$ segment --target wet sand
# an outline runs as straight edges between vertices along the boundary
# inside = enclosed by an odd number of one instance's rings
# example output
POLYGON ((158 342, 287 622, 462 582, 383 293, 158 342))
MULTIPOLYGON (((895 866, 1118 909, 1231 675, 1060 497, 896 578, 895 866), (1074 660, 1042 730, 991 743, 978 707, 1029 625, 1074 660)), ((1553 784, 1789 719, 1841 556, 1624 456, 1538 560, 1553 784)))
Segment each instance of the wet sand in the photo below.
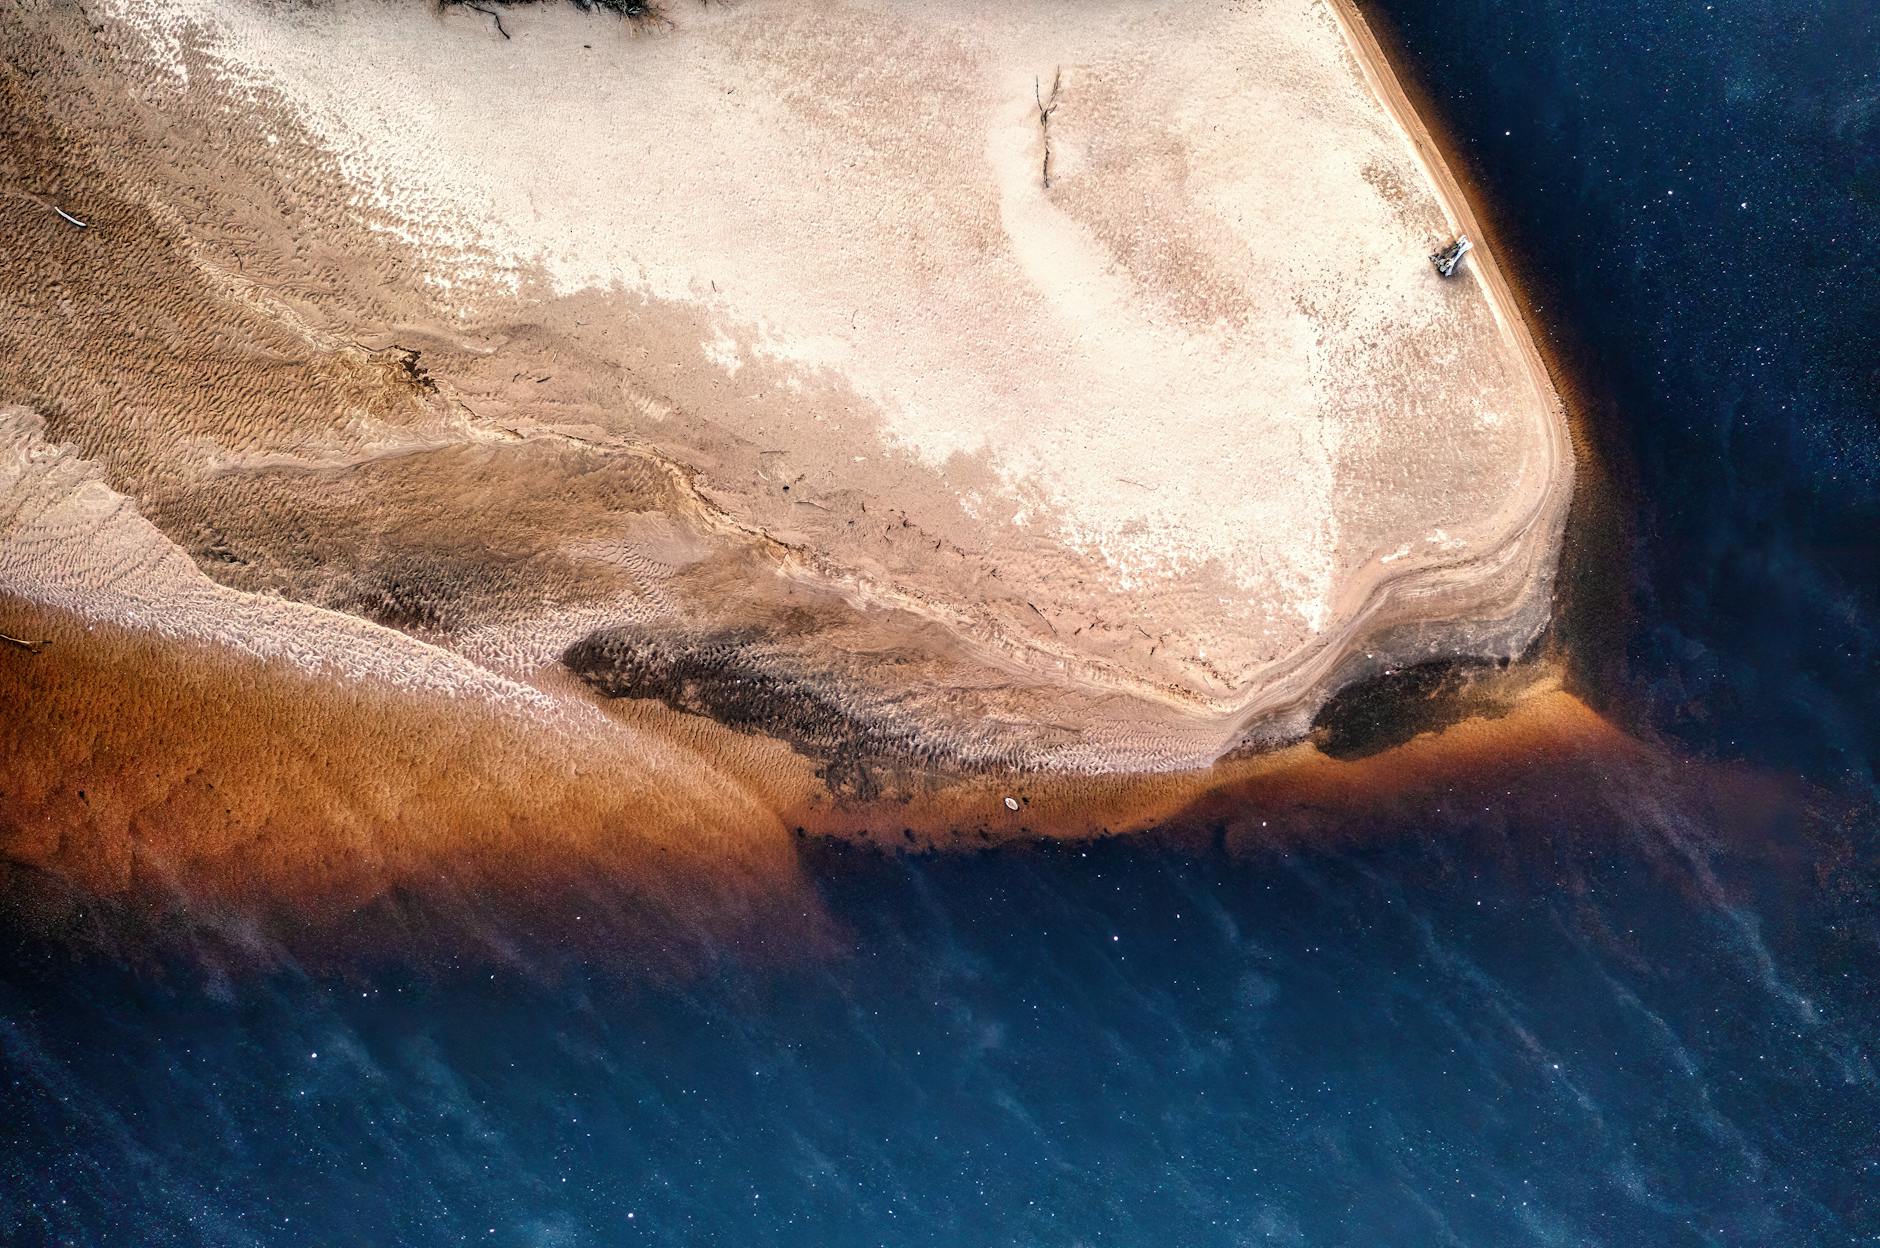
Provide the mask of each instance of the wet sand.
POLYGON ((1411 661, 1519 655, 1545 625, 1572 470, 1563 415, 1506 280, 1479 250, 1459 281, 1436 280, 1422 254, 1473 217, 1353 10, 1278 8, 1261 54, 1231 56, 1244 14, 1122 8, 938 17, 883 3, 807 17, 756 3, 632 24, 559 6, 504 10, 505 40, 478 13, 345 3, 314 9, 122 3, 95 17, 19 4, 11 29, 41 36, 5 71, 6 227, 29 243, 7 272, 0 563, 8 635, 54 639, 44 651, 0 653, 12 705, 5 858, 110 893, 151 872, 209 898, 297 895, 342 908, 451 866, 486 884, 503 876, 664 878, 689 897, 720 869, 743 912, 794 893, 790 840, 812 832, 920 847, 1139 830, 1177 819, 1258 776, 1343 774, 1298 737, 1338 688, 1411 661), (241 790, 218 811, 193 783, 241 790))

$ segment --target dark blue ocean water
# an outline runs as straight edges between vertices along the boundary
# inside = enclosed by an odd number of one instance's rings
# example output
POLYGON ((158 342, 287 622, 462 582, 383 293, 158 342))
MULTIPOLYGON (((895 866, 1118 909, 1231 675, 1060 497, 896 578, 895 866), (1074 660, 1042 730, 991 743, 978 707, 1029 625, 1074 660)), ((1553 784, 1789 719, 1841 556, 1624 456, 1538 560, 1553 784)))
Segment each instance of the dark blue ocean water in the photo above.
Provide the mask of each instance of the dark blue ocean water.
POLYGON ((12 1244, 1793 1245, 1880 1243, 1880 881, 1871 798, 1880 725, 1875 628, 1880 619, 1880 8, 1865 0, 1616 3, 1605 0, 1380 0, 1373 10, 1457 141, 1584 390, 1588 419, 1619 480, 1629 531, 1589 556, 1626 602, 1613 642, 1587 641, 1590 693, 1672 752, 1800 777, 1790 797, 1746 827, 1635 773, 1580 779, 1572 801, 1394 815, 1334 850, 1186 854, 1142 845, 910 861, 829 852, 811 870, 848 952, 790 967, 725 964, 681 981, 650 982, 545 950, 495 969, 470 956, 454 971, 208 975, 188 965, 136 970, 18 939, 0 957, 0 1242, 12 1244))
POLYGON ((1872 873, 1822 897, 1793 853, 1732 855, 1675 817, 1629 818, 1616 802, 1590 805, 1584 831, 1512 826, 1494 815, 1357 852, 1192 859, 1120 848, 909 863, 866 857, 824 864, 826 897, 851 929, 848 955, 789 970, 724 970, 671 987, 571 967, 316 979, 294 972, 221 984, 15 959, 0 1004, 8 1081, 0 1093, 9 1243, 398 1244, 1180 1245, 1839 1244, 1873 1242, 1880 1219, 1872 873))
POLYGON ((1749 757, 1871 787, 1880 746, 1880 256, 1880 6, 1866 0, 1370 0, 1364 8, 1407 54, 1406 65, 1490 199, 1492 216, 1572 372, 1584 381, 1586 415, 1621 476, 1636 529, 1627 574, 1636 612, 1627 641, 1629 696, 1643 701, 1643 716, 1701 751, 1749 757))

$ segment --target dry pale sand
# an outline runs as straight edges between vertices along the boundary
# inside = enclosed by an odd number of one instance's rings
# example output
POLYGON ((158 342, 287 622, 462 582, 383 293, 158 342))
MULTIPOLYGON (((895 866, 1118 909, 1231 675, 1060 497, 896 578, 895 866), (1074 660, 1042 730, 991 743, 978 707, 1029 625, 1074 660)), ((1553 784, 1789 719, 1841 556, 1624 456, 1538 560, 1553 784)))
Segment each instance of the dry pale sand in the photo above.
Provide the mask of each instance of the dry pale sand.
MULTIPOLYGON (((87 672, 133 651, 250 673, 239 742, 150 714, 213 715, 211 689, 119 683, 105 700, 147 731, 122 747, 239 771, 255 795, 301 774, 257 707, 296 692, 291 751, 346 753, 410 720, 476 722, 480 828, 601 829, 778 877, 794 825, 850 831, 884 814, 937 835, 1028 775, 1074 812, 1079 775, 1102 810, 1053 827, 1135 826, 1192 794, 1192 777, 1131 800, 1128 777, 1203 769, 1239 746, 1296 738, 1339 685, 1424 657, 1517 655, 1544 628, 1572 473, 1563 415, 1504 280, 1479 252, 1455 281, 1438 280, 1425 256, 1471 217, 1354 13, 1321 0, 1245 3, 674 3, 638 22, 555 3, 478 11, 362 0, 289 5, 256 0, 0 0, 0 217, 15 243, 0 274, 0 586, 15 629, 59 632, 55 647, 0 652, 36 732, 4 790, 9 856, 28 862, 82 821, 59 724, 99 723, 96 704, 60 708, 87 672)), ((459 752, 434 725, 399 754, 391 798, 354 807, 329 785, 295 807, 297 824, 365 851, 380 819, 435 847, 468 815, 449 783, 459 752)), ((204 845, 229 846, 273 818, 230 808, 204 845)), ((182 799, 142 788, 139 825, 182 799)))

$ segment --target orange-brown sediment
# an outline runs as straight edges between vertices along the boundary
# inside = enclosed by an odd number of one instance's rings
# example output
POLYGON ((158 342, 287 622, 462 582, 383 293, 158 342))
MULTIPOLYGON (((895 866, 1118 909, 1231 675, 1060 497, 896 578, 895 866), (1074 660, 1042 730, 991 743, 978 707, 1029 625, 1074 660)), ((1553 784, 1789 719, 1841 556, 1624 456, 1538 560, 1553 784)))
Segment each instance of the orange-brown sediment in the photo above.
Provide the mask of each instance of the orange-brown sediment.
POLYGON ((211 915, 281 914, 290 925, 339 936, 360 912, 394 894, 530 901, 544 923, 574 925, 584 891, 557 892, 557 882, 586 881, 620 902, 638 942, 680 954, 707 944, 805 941, 818 931, 789 834, 761 797, 702 757, 664 740, 642 752, 628 734, 567 734, 520 717, 371 681, 334 681, 198 643, 172 643, 0 598, 0 631, 40 647, 0 656, 0 819, 0 860, 91 895, 154 911, 175 907, 211 915))

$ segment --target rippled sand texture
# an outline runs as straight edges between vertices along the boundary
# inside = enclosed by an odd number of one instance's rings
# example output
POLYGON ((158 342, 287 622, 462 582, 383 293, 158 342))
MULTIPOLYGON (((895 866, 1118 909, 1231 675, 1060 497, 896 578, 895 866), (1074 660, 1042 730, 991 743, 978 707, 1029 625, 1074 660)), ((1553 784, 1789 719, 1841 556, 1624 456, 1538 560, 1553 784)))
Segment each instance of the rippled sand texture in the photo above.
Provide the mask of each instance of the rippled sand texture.
MULTIPOLYGON (((94 724, 83 741, 25 741, 38 774, 8 783, 18 843, 81 820, 59 770, 136 722, 116 746, 217 768, 215 707, 229 699, 254 775, 297 786, 323 749, 363 751, 305 810, 336 802, 363 843, 401 800, 423 808, 413 824, 645 829, 648 842, 782 872, 790 828, 837 802, 883 802, 935 777, 1064 776, 1201 768, 1239 744, 1294 736, 1337 684, 1416 657, 1517 653, 1543 628, 1571 471, 1560 412, 1512 307, 1476 273, 1443 283, 1424 258, 1455 227, 1415 146, 1369 85, 1334 12, 1320 3, 673 4, 639 21, 552 4, 479 11, 370 0, 290 5, 252 0, 2 0, 0 217, 11 241, 0 280, 0 582, 9 628, 57 640, 0 654, 43 734, 94 724), (399 800, 350 805, 378 757, 399 800), (244 672, 240 697, 190 669, 244 672), (469 804, 446 779, 460 765, 480 776, 469 804)), ((174 787, 147 793, 150 809, 180 810, 174 787)), ((252 829, 265 813, 228 808, 219 818, 252 829)))

